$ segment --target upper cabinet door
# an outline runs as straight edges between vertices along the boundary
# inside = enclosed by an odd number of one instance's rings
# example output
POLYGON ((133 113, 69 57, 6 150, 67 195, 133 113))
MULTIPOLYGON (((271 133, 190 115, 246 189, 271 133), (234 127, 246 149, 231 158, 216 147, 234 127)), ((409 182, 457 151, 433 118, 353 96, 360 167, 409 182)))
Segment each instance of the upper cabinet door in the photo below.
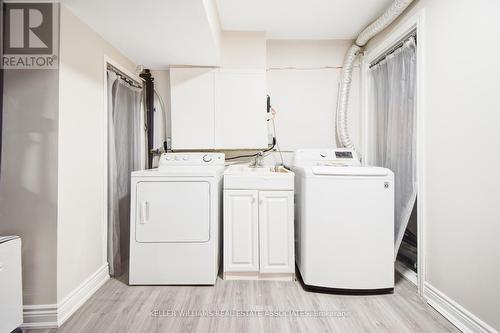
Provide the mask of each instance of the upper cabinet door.
POLYGON ((171 102, 171 122, 172 144, 173 149, 215 149, 214 125, 215 101, 215 69, 211 68, 170 68, 171 102))
POLYGON ((268 144, 266 105, 266 74, 264 70, 260 71, 256 70, 230 70, 220 69, 216 74, 216 100, 215 133, 215 146, 219 149, 241 149, 256 148, 258 149, 267 148, 268 144))
POLYGON ((259 191, 259 227, 260 249, 260 273, 293 273, 295 269, 294 244, 294 230, 293 191, 259 191))

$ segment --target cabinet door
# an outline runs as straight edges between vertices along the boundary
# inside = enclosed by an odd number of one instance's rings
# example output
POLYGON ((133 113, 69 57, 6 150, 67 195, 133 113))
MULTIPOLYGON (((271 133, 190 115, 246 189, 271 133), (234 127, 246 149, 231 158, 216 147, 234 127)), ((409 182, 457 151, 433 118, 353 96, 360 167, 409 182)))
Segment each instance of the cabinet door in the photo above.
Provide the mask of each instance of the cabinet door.
POLYGON ((170 68, 170 75, 171 103, 171 121, 172 149, 213 149, 215 139, 214 135, 215 91, 215 70, 208 68, 170 68))
POLYGON ((259 194, 259 223, 260 245, 260 272, 265 273, 294 273, 294 227, 293 204, 293 191, 261 191, 259 194))
POLYGON ((265 71, 225 70, 221 70, 216 73, 216 89, 215 140, 216 148, 225 149, 267 148, 268 142, 266 114, 266 76, 265 71))
POLYGON ((258 192, 249 190, 226 190, 224 193, 224 235, 223 239, 224 255, 224 272, 255 272, 259 271, 258 214, 258 192))

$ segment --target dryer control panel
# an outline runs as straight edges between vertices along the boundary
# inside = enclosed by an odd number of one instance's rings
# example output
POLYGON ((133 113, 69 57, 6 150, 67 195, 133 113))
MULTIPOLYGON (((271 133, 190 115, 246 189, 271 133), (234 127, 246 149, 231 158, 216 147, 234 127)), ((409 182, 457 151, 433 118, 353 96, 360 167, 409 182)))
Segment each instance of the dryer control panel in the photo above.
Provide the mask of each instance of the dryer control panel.
POLYGON ((358 156, 355 150, 348 149, 342 148, 336 148, 334 149, 300 149, 295 151, 294 156, 294 165, 322 165, 345 166, 360 166, 361 164, 358 156))
POLYGON ((167 167, 172 166, 224 166, 225 160, 225 153, 197 152, 193 152, 191 153, 165 153, 161 155, 159 163, 159 168, 167 167))

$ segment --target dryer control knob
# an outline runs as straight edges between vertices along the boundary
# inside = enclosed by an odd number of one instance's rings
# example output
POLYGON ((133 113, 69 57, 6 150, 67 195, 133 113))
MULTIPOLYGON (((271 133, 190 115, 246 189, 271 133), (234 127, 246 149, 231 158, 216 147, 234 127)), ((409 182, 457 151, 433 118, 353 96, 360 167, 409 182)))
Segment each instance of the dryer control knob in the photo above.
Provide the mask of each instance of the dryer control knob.
POLYGON ((207 154, 203 156, 203 161, 208 163, 209 162, 213 159, 212 158, 210 155, 207 154))

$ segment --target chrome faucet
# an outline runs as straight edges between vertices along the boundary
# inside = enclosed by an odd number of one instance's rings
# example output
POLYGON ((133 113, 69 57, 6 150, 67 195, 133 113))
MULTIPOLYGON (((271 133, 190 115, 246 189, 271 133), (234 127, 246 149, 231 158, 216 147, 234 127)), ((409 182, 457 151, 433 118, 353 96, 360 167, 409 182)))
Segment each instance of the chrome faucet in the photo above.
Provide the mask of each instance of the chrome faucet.
POLYGON ((248 166, 255 168, 264 166, 263 165, 263 152, 261 151, 256 154, 254 159, 252 163, 248 166))

